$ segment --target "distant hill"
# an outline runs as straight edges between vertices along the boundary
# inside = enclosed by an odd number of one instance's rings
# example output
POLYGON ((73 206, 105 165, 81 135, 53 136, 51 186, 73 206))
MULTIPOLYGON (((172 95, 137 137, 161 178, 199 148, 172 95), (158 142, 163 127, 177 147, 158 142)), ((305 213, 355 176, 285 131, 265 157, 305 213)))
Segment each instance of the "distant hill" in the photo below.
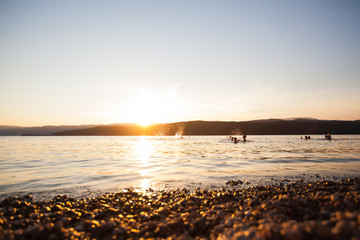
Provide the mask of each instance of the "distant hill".
POLYGON ((248 121, 233 122, 211 121, 195 121, 159 124, 154 125, 147 127, 143 127, 136 125, 107 125, 81 129, 61 131, 51 134, 57 136, 114 136, 165 135, 173 135, 177 134, 188 135, 238 135, 242 134, 257 135, 277 135, 296 134, 303 135, 332 133, 333 134, 360 134, 360 121, 349 121, 319 120, 303 118, 301 119, 286 120, 280 119, 271 119, 248 121))
POLYGON ((4 125, 0 125, 0 130, 7 129, 21 128, 18 126, 12 126, 4 125))
POLYGON ((30 127, 0 126, 0 136, 40 135, 47 136, 51 135, 56 136, 124 136, 155 135, 173 135, 177 134, 188 135, 238 135, 242 134, 257 135, 271 135, 294 134, 304 135, 317 134, 325 134, 329 132, 333 134, 360 134, 360 120, 351 121, 320 120, 308 118, 298 118, 296 119, 268 119, 248 121, 233 121, 229 122, 217 121, 195 121, 171 123, 157 124, 147 127, 142 127, 135 124, 88 125, 54 126, 30 127))
POLYGON ((95 126, 97 125, 73 125, 69 126, 52 126, 32 127, 26 127, 6 126, 0 126, 0 136, 11 136, 30 135, 51 135, 56 132, 73 130, 78 129, 87 129, 95 126))

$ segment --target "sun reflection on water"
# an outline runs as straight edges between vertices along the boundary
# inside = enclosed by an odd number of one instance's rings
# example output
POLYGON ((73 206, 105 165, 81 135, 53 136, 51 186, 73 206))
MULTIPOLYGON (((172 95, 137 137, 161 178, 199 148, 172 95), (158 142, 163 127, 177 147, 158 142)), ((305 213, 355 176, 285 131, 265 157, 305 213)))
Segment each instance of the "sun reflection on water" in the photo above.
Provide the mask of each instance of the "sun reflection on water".
POLYGON ((135 147, 136 155, 138 156, 141 161, 142 165, 147 166, 150 164, 149 158, 153 152, 153 147, 151 143, 147 138, 148 137, 142 136, 144 137, 141 137, 138 143, 135 147))
POLYGON ((139 141, 135 147, 135 151, 139 161, 140 167, 139 171, 138 172, 141 176, 141 182, 139 186, 138 184, 139 191, 143 192, 147 191, 152 185, 152 183, 150 179, 149 179, 151 171, 151 166, 153 165, 150 158, 154 151, 154 147, 151 142, 147 137, 144 136, 139 139, 139 141))
POLYGON ((145 178, 144 178, 138 187, 141 192, 144 192, 149 189, 152 185, 150 180, 145 178))

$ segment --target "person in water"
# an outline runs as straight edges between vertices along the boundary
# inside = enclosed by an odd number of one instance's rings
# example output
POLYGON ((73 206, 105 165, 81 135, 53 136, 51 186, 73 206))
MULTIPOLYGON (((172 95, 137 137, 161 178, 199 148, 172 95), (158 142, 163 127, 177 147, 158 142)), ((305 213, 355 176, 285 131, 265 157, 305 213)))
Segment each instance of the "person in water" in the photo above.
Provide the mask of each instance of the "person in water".
POLYGON ((243 141, 248 141, 246 139, 247 135, 244 134, 243 137, 243 141))
POLYGON ((327 133, 329 134, 325 135, 325 139, 327 140, 331 140, 332 139, 331 134, 332 133, 327 133))

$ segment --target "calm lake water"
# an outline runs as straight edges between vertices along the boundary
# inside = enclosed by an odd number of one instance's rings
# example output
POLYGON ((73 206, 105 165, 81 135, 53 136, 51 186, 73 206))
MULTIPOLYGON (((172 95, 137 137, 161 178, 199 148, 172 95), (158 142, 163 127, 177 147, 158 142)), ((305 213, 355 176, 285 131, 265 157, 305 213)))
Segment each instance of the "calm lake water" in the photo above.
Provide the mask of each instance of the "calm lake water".
POLYGON ((310 140, 304 140, 297 136, 248 136, 249 141, 236 144, 232 143, 226 136, 185 136, 181 139, 176 137, 125 137, 121 136, 107 137, 54 137, 50 136, 34 137, 0 137, 0 200, 10 195, 20 195, 30 193, 36 198, 50 198, 58 194, 67 194, 77 197, 90 196, 110 191, 118 191, 125 188, 132 187, 139 189, 158 189, 187 188, 191 189, 196 187, 207 188, 217 188, 226 186, 226 181, 240 179, 251 184, 269 184, 288 178, 292 180, 303 179, 335 179, 345 177, 360 177, 360 135, 335 135, 332 141, 324 140, 323 136, 312 135, 310 140))

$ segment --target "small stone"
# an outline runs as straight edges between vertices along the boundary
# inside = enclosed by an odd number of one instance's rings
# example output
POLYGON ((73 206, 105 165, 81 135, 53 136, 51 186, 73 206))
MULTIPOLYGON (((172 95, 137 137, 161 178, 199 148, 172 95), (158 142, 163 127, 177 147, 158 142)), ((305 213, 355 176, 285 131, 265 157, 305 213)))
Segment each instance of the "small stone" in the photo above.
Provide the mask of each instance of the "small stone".
POLYGON ((351 235, 351 228, 349 226, 349 222, 342 220, 343 221, 339 221, 331 231, 331 233, 335 235, 336 236, 340 236, 345 239, 349 239, 351 235))

